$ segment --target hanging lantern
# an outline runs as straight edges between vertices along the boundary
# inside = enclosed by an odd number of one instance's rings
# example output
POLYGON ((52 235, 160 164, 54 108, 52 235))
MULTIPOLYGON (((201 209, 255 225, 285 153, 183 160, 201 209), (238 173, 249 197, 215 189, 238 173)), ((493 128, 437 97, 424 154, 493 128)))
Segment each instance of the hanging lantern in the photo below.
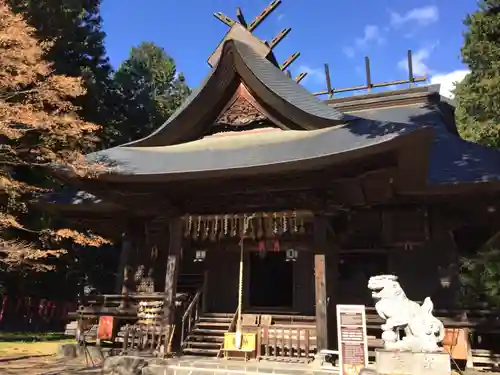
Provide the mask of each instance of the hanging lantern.
POLYGON ((297 260, 298 256, 298 251, 294 249, 290 249, 286 250, 286 259, 285 257, 286 262, 294 262, 297 260))
POLYGON ((194 261, 195 262, 203 262, 205 260, 206 256, 206 250, 202 249, 203 250, 196 250, 194 261))

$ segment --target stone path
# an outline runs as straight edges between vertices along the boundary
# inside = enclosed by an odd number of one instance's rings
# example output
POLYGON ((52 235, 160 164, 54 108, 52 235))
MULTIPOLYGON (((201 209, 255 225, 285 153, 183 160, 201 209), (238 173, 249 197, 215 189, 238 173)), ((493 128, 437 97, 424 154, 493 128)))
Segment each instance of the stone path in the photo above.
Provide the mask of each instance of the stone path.
MULTIPOLYGON (((86 365, 84 357, 73 360, 69 360, 65 358, 61 358, 56 356, 48 356, 46 357, 34 357, 0 362, 0 375, 96 375, 101 374, 101 367, 94 368, 90 368, 86 365)), ((463 375, 500 375, 500 372, 482 371, 468 371, 463 375)), ((460 375, 454 372, 453 375, 460 375)))
POLYGON ((0 374, 3 375, 89 375, 100 374, 100 367, 92 369, 87 367, 84 359, 70 360, 53 356, 47 357, 34 357, 25 359, 15 360, 0 363, 0 374))

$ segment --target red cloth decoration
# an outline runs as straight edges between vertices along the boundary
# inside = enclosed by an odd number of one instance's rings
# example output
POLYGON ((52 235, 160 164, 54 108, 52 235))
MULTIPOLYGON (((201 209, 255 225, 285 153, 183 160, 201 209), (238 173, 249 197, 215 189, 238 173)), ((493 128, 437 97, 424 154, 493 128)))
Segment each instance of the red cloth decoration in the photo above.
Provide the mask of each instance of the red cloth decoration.
POLYGON ((278 252, 280 251, 280 244, 278 239, 276 237, 273 241, 273 251, 278 252))
POLYGON ((266 251, 265 241, 261 240, 258 243, 258 250, 262 252, 266 251))

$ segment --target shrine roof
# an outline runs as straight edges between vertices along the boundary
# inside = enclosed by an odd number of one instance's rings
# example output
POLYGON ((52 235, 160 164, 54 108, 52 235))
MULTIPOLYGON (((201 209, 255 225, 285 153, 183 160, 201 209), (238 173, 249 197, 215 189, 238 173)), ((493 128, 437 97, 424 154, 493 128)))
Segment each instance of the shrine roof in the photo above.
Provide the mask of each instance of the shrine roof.
POLYGON ((208 122, 219 114, 211 111, 221 110, 223 105, 227 103, 227 97, 234 89, 234 80, 242 80, 262 104, 280 113, 283 117, 287 118, 290 128, 299 130, 322 128, 342 124, 348 121, 351 117, 331 107, 312 95, 303 87, 290 78, 280 69, 267 59, 256 52, 250 45, 238 40, 227 40, 224 44, 222 54, 217 64, 200 84, 164 124, 154 132, 146 137, 129 143, 125 145, 138 147, 153 146, 164 146, 183 142, 198 138, 201 128, 206 127, 208 122))
MULTIPOLYGON (((463 140, 453 131, 454 125, 446 124, 446 118, 438 103, 423 103, 412 105, 370 109, 351 112, 352 114, 366 119, 380 121, 393 121, 403 124, 423 124, 432 127, 434 131, 428 169, 428 181, 430 185, 436 185, 500 181, 500 151, 498 150, 463 140)), ((447 103, 453 106, 453 101, 447 103)))
POLYGON ((397 147, 399 141, 414 133, 429 132, 428 128, 411 125, 361 119, 355 119, 347 124, 330 128, 306 131, 279 130, 239 133, 233 136, 212 136, 186 143, 168 146, 146 147, 122 146, 102 151, 91 156, 96 159, 103 158, 115 164, 118 173, 109 175, 105 178, 114 179, 124 175, 133 175, 142 177, 163 175, 166 179, 183 179, 196 178, 205 176, 247 174, 259 172, 284 172, 290 169, 298 169, 317 168, 323 165, 344 162, 354 158, 367 156, 397 147))

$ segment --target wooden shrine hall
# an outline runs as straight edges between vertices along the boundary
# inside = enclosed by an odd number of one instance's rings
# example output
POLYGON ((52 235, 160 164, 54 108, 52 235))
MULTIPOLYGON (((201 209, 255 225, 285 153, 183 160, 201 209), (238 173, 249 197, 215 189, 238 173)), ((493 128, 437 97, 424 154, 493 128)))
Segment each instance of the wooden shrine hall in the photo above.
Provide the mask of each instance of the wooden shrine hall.
MULTIPOLYGON (((449 306, 455 298, 459 256, 498 230, 498 194, 500 190, 500 152, 460 140, 455 126, 453 103, 441 97, 436 86, 427 86, 323 100, 319 100, 284 72, 289 63, 279 64, 273 52, 273 42, 263 42, 251 33, 257 23, 236 22, 218 14, 231 28, 208 61, 212 68, 207 77, 163 126, 145 138, 89 155, 89 160, 109 163, 113 169, 95 179, 84 179, 62 169, 54 173, 72 189, 58 194, 49 207, 82 227, 118 240, 123 244, 115 294, 124 298, 112 308, 103 306, 115 297, 103 298, 101 308, 82 307, 80 317, 118 316, 131 327, 153 326, 146 339, 165 337, 169 348, 178 347, 185 354, 220 355, 224 333, 239 330, 258 333, 259 358, 284 357, 309 359, 317 350, 337 347, 335 308, 338 303, 372 304, 366 281, 374 274, 391 273, 398 275, 410 298, 418 300, 430 295, 437 306, 449 306)), ((122 326, 113 332, 113 338, 134 343, 134 338, 122 326)))

